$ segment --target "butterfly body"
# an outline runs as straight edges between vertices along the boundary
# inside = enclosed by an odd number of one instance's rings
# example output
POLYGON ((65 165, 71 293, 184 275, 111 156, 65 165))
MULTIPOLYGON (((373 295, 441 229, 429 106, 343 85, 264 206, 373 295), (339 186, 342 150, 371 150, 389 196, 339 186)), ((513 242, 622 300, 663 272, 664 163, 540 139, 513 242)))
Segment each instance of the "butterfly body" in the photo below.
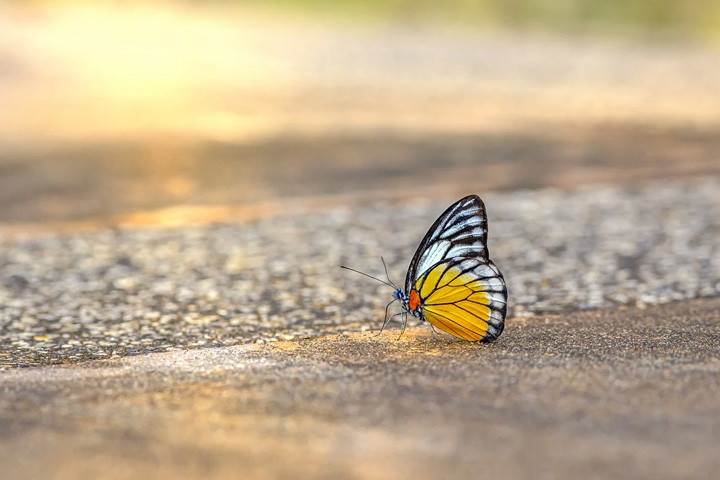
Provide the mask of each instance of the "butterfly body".
POLYGON ((404 311, 412 315, 412 316, 422 318, 422 301, 417 290, 411 290, 409 295, 404 289, 397 289, 393 296, 402 302, 404 311))

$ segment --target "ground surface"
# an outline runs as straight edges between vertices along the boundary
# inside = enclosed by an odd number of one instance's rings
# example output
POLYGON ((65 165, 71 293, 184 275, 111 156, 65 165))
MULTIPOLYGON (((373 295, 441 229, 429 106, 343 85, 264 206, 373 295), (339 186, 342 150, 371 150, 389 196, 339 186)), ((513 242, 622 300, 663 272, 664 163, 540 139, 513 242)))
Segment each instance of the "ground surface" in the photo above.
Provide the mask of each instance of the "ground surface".
POLYGON ((401 341, 390 331, 379 338, 368 332, 298 341, 174 352, 66 367, 8 371, 0 374, 0 427, 4 432, 0 460, 6 478, 126 478, 134 476, 164 478, 401 478, 713 478, 720 465, 716 450, 720 439, 720 360, 720 300, 681 302, 661 307, 619 309, 509 320, 507 330, 497 343, 481 345, 433 337, 427 328, 411 329, 401 341))
POLYGON ((360 29, 276 22, 219 12, 131 6, 25 12, 5 6, 0 24, 0 222, 0 478, 579 478, 714 478, 720 466, 716 453, 720 438, 720 142, 720 53, 717 48, 516 35, 360 29), (394 328, 375 338, 390 290, 338 267, 341 263, 380 275, 382 254, 399 282, 424 231, 447 205, 467 192, 480 194, 489 208, 491 255, 507 277, 511 301, 506 331, 495 344, 478 345, 432 337, 426 325, 413 326, 400 341, 394 328), (75 32, 95 32, 104 42, 87 42, 75 32))

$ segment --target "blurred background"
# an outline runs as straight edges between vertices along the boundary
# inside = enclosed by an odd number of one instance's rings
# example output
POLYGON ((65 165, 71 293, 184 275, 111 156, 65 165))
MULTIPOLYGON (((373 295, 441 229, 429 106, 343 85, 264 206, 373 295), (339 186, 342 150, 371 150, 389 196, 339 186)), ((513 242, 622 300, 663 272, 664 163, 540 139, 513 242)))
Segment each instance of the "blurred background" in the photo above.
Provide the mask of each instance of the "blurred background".
POLYGON ((720 4, 717 0, 608 2, 600 0, 454 0, 443 2, 399 0, 337 2, 309 0, 182 2, 52 2, 15 0, 0 3, 0 224, 7 228, 59 225, 176 224, 215 221, 322 204, 551 186, 566 187, 586 183, 629 182, 720 173, 720 4))

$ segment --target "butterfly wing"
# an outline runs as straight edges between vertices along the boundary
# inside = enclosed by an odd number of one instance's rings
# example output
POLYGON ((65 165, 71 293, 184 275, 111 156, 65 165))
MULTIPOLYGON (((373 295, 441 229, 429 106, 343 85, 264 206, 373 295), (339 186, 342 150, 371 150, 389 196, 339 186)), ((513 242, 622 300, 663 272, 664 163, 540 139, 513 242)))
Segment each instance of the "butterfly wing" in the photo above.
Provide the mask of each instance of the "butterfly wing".
POLYGON ((484 204, 479 197, 472 195, 460 200, 448 208, 435 222, 422 241, 411 262, 406 278, 406 291, 416 290, 419 294, 424 318, 434 326, 452 335, 469 340, 492 340, 498 337, 503 330, 506 313, 507 291, 502 274, 489 258, 487 246, 487 218, 484 204))
POLYGON ((481 199, 474 195, 463 198, 449 207, 435 222, 428 231, 414 255, 409 267, 406 277, 406 291, 410 292, 419 276, 444 259, 457 256, 467 256, 488 258, 488 253, 486 245, 487 235, 487 219, 484 205, 481 199))
POLYGON ((418 278, 415 287, 420 295, 423 317, 434 326, 454 336, 472 341, 479 340, 495 340, 503 331, 506 312, 507 292, 504 280, 499 270, 491 261, 478 257, 454 257, 440 262, 418 278))

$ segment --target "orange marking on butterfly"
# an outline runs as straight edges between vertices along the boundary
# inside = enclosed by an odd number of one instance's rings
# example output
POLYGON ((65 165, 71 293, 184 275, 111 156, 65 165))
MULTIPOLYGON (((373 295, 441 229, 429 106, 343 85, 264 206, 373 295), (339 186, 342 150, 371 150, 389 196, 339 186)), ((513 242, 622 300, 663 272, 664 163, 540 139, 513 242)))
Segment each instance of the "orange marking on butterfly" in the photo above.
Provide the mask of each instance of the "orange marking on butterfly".
POLYGON ((416 310, 419 305, 421 302, 420 296, 414 288, 410 293, 408 306, 409 306, 411 310, 416 310))

